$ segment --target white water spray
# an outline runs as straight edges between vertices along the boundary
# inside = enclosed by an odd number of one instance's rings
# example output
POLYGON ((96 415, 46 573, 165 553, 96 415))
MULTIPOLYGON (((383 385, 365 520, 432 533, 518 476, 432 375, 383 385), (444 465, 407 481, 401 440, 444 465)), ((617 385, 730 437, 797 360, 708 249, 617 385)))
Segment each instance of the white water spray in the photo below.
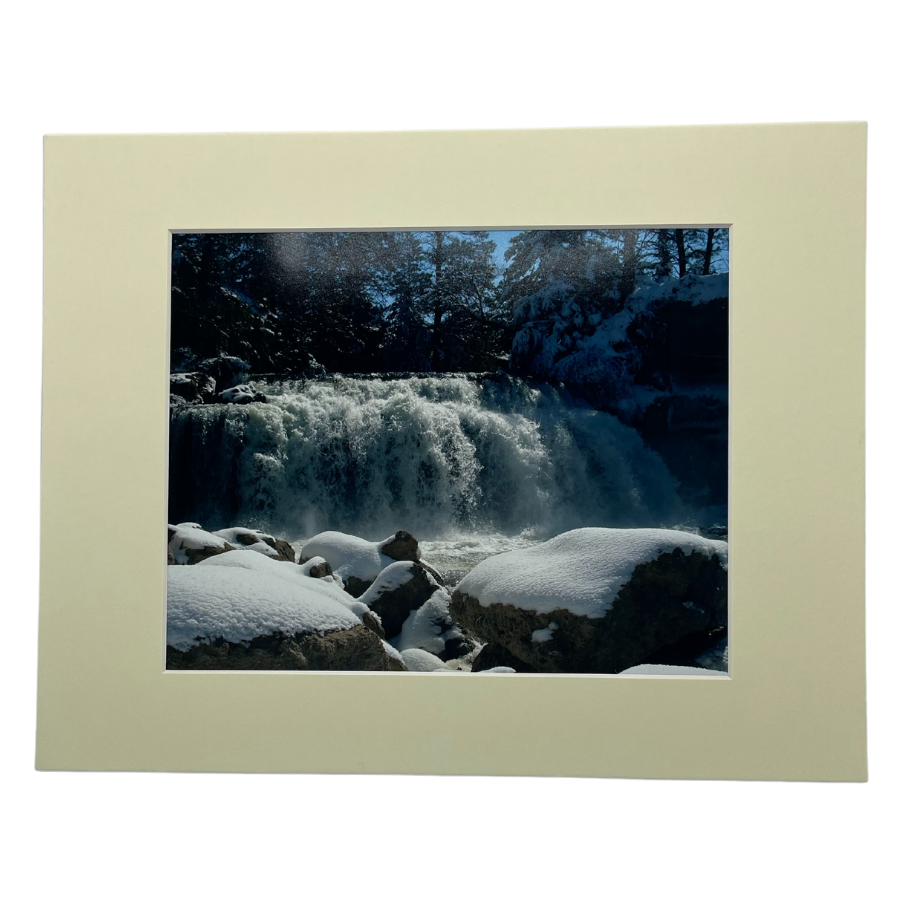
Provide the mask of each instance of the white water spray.
POLYGON ((316 382, 253 383, 270 401, 265 404, 174 407, 170 435, 170 514, 177 520, 200 521, 209 529, 238 524, 265 528, 291 538, 333 528, 376 540, 402 527, 423 539, 474 533, 532 534, 541 538, 580 526, 650 526, 682 521, 685 515, 672 478, 659 456, 645 447, 639 435, 610 415, 567 403, 552 387, 532 388, 515 378, 461 376, 391 378, 339 376, 316 382))

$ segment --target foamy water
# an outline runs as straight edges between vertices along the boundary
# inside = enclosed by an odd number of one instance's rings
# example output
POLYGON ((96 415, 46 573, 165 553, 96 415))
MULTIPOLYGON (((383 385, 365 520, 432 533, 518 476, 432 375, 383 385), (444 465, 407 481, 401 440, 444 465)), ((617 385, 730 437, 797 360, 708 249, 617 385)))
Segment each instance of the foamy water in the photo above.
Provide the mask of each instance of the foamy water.
POLYGON ((531 541, 585 525, 658 526, 687 518, 672 478, 659 456, 646 448, 638 434, 608 414, 570 405, 551 387, 536 389, 517 379, 467 377, 353 378, 336 376, 325 381, 253 385, 270 399, 264 404, 181 407, 173 410, 170 435, 170 511, 175 520, 197 521, 212 529, 238 524, 263 528, 291 539, 335 528, 375 541, 403 528, 417 535, 427 558, 462 571, 479 554, 493 555, 504 541, 531 541))

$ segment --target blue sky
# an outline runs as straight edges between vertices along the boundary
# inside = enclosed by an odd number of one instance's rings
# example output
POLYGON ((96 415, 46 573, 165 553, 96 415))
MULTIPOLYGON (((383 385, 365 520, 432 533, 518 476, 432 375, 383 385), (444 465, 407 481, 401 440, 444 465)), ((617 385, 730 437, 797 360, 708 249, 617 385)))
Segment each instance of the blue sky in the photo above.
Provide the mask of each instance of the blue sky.
POLYGON ((521 229, 515 230, 493 231, 489 232, 490 238, 497 245, 497 249, 494 255, 495 261, 499 268, 505 266, 504 254, 512 237, 522 232, 521 229))

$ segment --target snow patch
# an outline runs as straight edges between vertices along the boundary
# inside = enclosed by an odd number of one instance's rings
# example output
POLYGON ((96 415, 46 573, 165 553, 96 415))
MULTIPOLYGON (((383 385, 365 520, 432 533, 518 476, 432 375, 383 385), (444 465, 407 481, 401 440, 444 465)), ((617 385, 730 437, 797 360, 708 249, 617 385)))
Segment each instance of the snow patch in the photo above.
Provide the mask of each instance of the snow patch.
POLYGON ((553 632, 557 630, 558 626, 556 622, 550 622, 546 628, 533 631, 531 638, 532 643, 542 643, 552 640, 553 636, 553 632))
POLYGON ((636 675, 669 676, 677 677, 682 676, 709 676, 718 677, 727 676, 726 672, 694 667, 652 664, 642 664, 622 671, 619 675, 636 675))
POLYGON ((447 670, 449 667, 441 660, 433 654, 421 649, 412 648, 404 650, 399 654, 409 671, 422 672, 431 672, 439 670, 447 670))

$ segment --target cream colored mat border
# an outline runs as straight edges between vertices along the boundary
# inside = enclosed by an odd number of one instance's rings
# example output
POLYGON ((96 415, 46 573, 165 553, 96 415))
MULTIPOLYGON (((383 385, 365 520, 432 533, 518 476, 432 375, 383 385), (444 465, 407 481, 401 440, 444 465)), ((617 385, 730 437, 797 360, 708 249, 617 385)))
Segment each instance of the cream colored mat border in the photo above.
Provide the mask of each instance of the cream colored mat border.
POLYGON ((863 577, 863 432, 865 125, 823 125, 423 133, 48 137, 45 146, 45 277, 40 620, 37 767, 49 769, 528 774, 671 778, 861 780, 866 778, 863 577), (700 680, 598 677, 416 676, 386 673, 168 673, 161 668, 165 583, 168 255, 170 229, 459 228, 708 224, 732 224, 731 491, 731 679, 700 680))

